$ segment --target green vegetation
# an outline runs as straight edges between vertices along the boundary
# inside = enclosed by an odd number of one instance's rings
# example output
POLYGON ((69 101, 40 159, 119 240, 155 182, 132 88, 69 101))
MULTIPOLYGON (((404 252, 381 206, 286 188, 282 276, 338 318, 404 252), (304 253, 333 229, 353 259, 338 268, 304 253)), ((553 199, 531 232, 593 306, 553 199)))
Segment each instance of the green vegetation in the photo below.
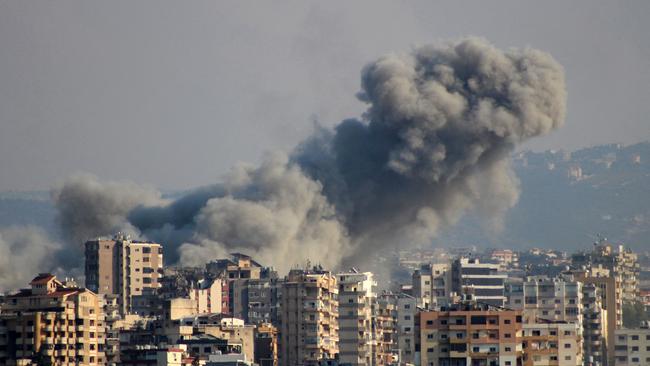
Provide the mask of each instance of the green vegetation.
POLYGON ((650 321, 650 313, 646 311, 642 303, 638 302, 629 302, 623 304, 623 326, 627 328, 639 328, 641 321, 650 321))

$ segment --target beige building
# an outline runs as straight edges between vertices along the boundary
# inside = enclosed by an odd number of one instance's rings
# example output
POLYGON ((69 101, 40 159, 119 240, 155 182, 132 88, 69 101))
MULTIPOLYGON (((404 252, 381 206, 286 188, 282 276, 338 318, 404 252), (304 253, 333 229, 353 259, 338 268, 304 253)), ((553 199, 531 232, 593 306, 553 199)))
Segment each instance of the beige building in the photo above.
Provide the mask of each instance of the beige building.
POLYGON ((622 295, 622 300, 626 302, 633 302, 638 300, 639 292, 639 266, 637 254, 626 248, 622 245, 614 245, 608 242, 603 238, 600 242, 595 243, 593 251, 589 253, 578 253, 573 255, 572 260, 574 267, 578 268, 583 267, 587 268, 592 267, 602 267, 607 269, 619 278, 622 295))
POLYGON ((129 313, 133 297, 154 293, 160 286, 160 279, 162 275, 163 261, 163 252, 160 244, 150 242, 134 241, 125 235, 118 234, 109 240, 101 239, 92 240, 85 243, 85 265, 86 287, 99 294, 112 294, 118 296, 118 304, 122 315, 129 313))
POLYGON ((593 267, 587 270, 576 270, 571 272, 577 281, 583 282, 583 285, 595 285, 602 310, 606 312, 606 327, 602 327, 606 330, 602 337, 606 345, 606 358, 610 366, 614 361, 614 343, 613 341, 616 329, 622 328, 622 314, 623 296, 621 284, 621 277, 607 269, 602 267, 593 267))
POLYGON ((375 365, 391 365, 399 360, 399 355, 397 335, 397 298, 393 293, 385 292, 377 297, 374 313, 375 335, 375 342, 373 350, 375 365))
POLYGON ((450 300, 451 282, 450 263, 430 263, 421 266, 418 270, 414 271, 412 277, 413 295, 418 301, 418 306, 422 308, 429 309, 448 304, 450 300))
POLYGON ((205 313, 222 313, 223 309, 222 307, 223 287, 223 279, 208 280, 204 279, 197 282, 197 286, 190 289, 189 294, 190 299, 196 301, 196 314, 205 313))
MULTIPOLYGON (((203 338, 202 335, 209 336, 207 339, 216 338, 226 341, 228 350, 233 353, 240 353, 245 355, 247 360, 253 360, 255 353, 255 325, 246 325, 242 319, 224 317, 220 314, 202 314, 200 315, 190 315, 177 318, 167 324, 164 329, 164 333, 171 344, 175 343, 182 344, 184 340, 194 337, 203 338)), ((179 316, 180 312, 176 311, 174 316, 179 316)))
POLYGON ((355 270, 337 275, 339 289, 338 293, 339 299, 339 362, 351 365, 372 365, 374 360, 373 347, 376 343, 376 336, 373 325, 373 311, 377 297, 376 290, 376 283, 371 272, 360 273, 355 270))
POLYGON ((54 365, 105 365, 104 351, 105 335, 104 317, 98 296, 89 290, 66 286, 50 274, 40 274, 30 282, 31 288, 23 290, 16 294, 7 296, 0 317, 0 365, 13 365, 34 363, 39 364, 50 362, 54 365))
POLYGON ((532 323, 543 321, 550 321, 554 322, 563 321, 577 324, 582 328, 582 283, 571 279, 555 278, 549 278, 545 276, 530 276, 523 282, 507 281, 506 286, 506 307, 510 309, 524 310, 524 323, 532 323))
POLYGON ((581 329, 577 324, 567 323, 532 323, 528 324, 523 324, 523 343, 524 347, 523 366, 582 366, 583 362, 581 337, 580 335, 581 329))
POLYGON ((281 318, 280 361, 281 366, 310 365, 317 365, 324 360, 333 360, 339 352, 339 328, 338 321, 339 311, 337 278, 329 272, 318 268, 308 270, 294 270, 290 271, 282 288, 281 318))
POLYGON ((606 361, 607 339, 608 332, 607 329, 607 312, 602 305, 602 299, 599 293, 601 289, 593 283, 591 284, 585 284, 582 288, 583 298, 582 296, 583 306, 583 359, 587 365, 604 365, 606 361))
POLYGON ((642 328, 636 329, 620 329, 616 331, 615 346, 615 366, 631 366, 650 365, 650 330, 647 324, 643 324, 642 328))

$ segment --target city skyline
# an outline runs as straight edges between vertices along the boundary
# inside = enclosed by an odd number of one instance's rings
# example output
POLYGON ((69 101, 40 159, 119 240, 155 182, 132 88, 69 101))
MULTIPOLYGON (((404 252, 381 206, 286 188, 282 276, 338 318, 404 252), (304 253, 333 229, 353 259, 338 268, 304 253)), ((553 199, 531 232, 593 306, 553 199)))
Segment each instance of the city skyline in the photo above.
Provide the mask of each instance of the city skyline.
POLYGON ((0 366, 650 366, 650 163, 650 22, 650 2, 562 1, 531 3, 509 0, 486 2, 364 0, 351 3, 288 0, 264 3, 159 0, 90 2, 75 0, 0 2, 0 366))

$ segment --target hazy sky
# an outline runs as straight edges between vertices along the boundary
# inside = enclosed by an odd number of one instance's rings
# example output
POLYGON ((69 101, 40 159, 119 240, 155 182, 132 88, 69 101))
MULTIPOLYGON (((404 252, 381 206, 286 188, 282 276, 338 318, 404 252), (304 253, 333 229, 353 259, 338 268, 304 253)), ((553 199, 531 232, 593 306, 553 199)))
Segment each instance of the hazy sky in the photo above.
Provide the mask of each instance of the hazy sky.
POLYGON ((344 118, 358 116, 365 108, 354 96, 359 89, 359 73, 364 64, 383 54, 407 50, 414 45, 470 35, 483 36, 501 48, 530 46, 550 52, 566 69, 569 96, 566 127, 527 146, 534 149, 557 148, 573 149, 605 142, 633 143, 650 137, 650 1, 469 2, 465 1, 434 2, 368 1, 343 2, 137 1, 0 1, 0 190, 47 189, 73 173, 88 172, 105 179, 134 181, 171 189, 187 188, 216 181, 235 161, 257 162, 266 151, 291 148, 311 131, 313 119, 330 126, 344 118))

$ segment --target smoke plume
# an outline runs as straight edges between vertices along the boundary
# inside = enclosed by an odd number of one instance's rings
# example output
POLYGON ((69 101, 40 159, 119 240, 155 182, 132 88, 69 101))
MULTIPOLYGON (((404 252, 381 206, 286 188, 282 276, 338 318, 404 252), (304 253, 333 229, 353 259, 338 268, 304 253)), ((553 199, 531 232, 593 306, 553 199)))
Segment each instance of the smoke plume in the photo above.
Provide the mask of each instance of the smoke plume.
POLYGON ((429 239, 442 227, 453 224, 467 211, 482 213, 496 227, 506 211, 516 203, 519 193, 518 182, 510 167, 509 155, 517 145, 531 138, 549 133, 564 122, 566 96, 563 69, 550 55, 533 49, 501 51, 484 40, 471 38, 455 42, 416 48, 408 53, 383 57, 363 68, 359 98, 369 106, 361 118, 345 120, 331 130, 321 127, 288 156, 276 154, 269 157, 258 167, 236 166, 222 183, 197 189, 175 200, 162 200, 159 192, 131 184, 103 183, 88 177, 74 178, 55 191, 54 196, 63 232, 78 244, 90 237, 110 234, 117 230, 134 230, 141 235, 165 244, 167 258, 187 264, 198 264, 233 251, 242 251, 280 269, 309 260, 333 267, 345 259, 355 261, 358 254, 367 254, 406 237, 410 240, 429 239))
POLYGON ((59 249, 59 245, 49 241, 43 231, 35 227, 13 227, 0 230, 0 290, 8 290, 17 289, 25 286, 37 273, 55 269, 47 267, 53 264, 49 256, 52 252, 59 249))

